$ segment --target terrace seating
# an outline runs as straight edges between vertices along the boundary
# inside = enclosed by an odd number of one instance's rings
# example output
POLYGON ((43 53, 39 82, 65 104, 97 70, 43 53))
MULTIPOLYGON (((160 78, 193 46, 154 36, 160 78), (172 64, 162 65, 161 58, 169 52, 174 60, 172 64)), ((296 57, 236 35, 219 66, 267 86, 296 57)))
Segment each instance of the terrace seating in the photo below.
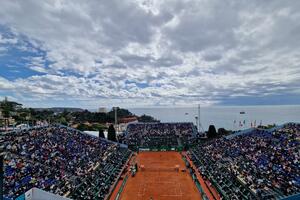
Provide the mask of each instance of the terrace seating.
POLYGON ((214 140, 205 144, 200 144, 188 152, 191 159, 198 168, 199 172, 213 183, 220 192, 223 197, 230 199, 266 199, 283 198, 300 192, 300 167, 299 162, 300 158, 299 151, 300 144, 299 140, 300 134, 300 124, 288 124, 281 129, 269 132, 261 130, 255 130, 251 133, 246 135, 242 135, 229 139, 222 138, 214 140))
POLYGON ((105 140, 94 137, 69 128, 57 126, 51 126, 7 134, 0 136, 1 144, 1 152, 4 152, 4 198, 13 199, 22 194, 33 187, 39 188, 59 195, 63 195, 75 199, 103 199, 116 179, 131 153, 127 148, 123 148, 116 144, 111 143, 105 140))
POLYGON ((129 147, 159 148, 168 147, 167 148, 179 146, 179 144, 185 145, 188 141, 189 138, 191 138, 195 135, 194 128, 192 123, 138 123, 134 124, 129 124, 127 128, 127 138, 126 142, 129 147))

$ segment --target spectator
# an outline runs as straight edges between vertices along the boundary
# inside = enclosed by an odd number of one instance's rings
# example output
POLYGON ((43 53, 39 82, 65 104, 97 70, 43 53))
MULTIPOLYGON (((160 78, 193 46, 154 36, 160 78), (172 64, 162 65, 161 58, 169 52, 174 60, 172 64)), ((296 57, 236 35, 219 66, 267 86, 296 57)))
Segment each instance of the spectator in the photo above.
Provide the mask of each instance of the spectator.
POLYGON ((159 148, 162 147, 177 147, 181 142, 181 145, 184 145, 189 141, 187 140, 195 135, 195 131, 194 127, 192 123, 136 123, 134 124, 129 124, 127 128, 127 144, 131 147, 159 148))
POLYGON ((108 141, 88 135, 79 131, 65 127, 57 126, 50 126, 10 133, 0 136, 2 152, 4 152, 5 161, 4 164, 4 197, 13 199, 22 194, 33 187, 36 187, 60 195, 64 195, 76 199, 103 199, 108 192, 110 187, 116 179, 126 161, 130 155, 130 151, 108 141))
POLYGON ((250 198, 269 199, 280 198, 300 192, 300 155, 299 151, 300 143, 299 139, 300 135, 300 124, 288 124, 282 128, 271 132, 256 129, 251 134, 237 136, 231 139, 219 138, 205 144, 199 145, 189 151, 189 155, 203 176, 211 180, 220 190, 224 196, 230 199, 245 199, 250 198))

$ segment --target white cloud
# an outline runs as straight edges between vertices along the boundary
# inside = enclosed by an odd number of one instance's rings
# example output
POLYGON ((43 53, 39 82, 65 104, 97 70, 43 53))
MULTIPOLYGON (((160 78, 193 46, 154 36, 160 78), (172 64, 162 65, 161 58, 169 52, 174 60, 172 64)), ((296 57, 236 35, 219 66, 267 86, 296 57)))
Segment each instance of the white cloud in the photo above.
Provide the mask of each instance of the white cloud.
POLYGON ((9 81, 2 77, 0 77, 0 89, 3 90, 13 89, 14 88, 13 84, 9 81))
MULTIPOLYGON (((231 97, 240 96, 262 96, 268 94, 281 94, 286 91, 299 95, 299 86, 300 72, 299 68, 300 28, 299 2, 295 0, 281 1, 237 1, 227 0, 223 1, 209 0, 169 0, 165 1, 151 0, 119 1, 115 0, 107 1, 38 1, 29 0, 25 1, 3 1, 0 10, 0 24, 9 27, 13 34, 26 36, 33 46, 46 52, 45 57, 31 57, 28 68, 46 74, 10 81, 3 78, 0 81, 0 88, 8 88, 8 85, 14 85, 13 91, 25 99, 29 94, 38 99, 52 98, 75 99, 85 102, 90 100, 97 104, 102 101, 108 104, 112 102, 128 105, 134 103, 158 105, 167 104, 181 104, 200 101, 206 104, 219 103, 231 97)), ((17 44, 17 39, 6 40, 0 34, 0 43, 17 44)))

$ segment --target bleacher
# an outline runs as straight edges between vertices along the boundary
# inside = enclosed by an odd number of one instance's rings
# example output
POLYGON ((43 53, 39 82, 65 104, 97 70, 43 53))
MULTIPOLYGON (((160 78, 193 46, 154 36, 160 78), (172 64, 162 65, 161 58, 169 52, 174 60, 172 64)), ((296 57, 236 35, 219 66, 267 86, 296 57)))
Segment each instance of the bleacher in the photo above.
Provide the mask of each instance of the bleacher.
POLYGON ((146 148, 159 148, 164 146, 165 147, 171 147, 178 146, 178 142, 177 137, 169 136, 163 136, 159 135, 153 136, 153 135, 150 137, 145 137, 144 141, 142 146, 146 148))
POLYGON ((168 149, 174 147, 183 146, 187 144, 190 138, 193 138, 195 135, 195 131, 193 123, 134 123, 128 125, 127 129, 126 142, 129 148, 136 149, 140 147, 143 148, 155 149, 158 148, 166 148, 168 149))
POLYGON ((110 188, 116 180, 131 153, 128 149, 102 139, 91 136, 76 130, 72 130, 65 127, 57 126, 49 126, 20 131, 18 132, 13 132, 0 136, 1 146, 1 151, 4 156, 4 197, 7 199, 14 199, 28 190, 34 187, 56 194, 74 199, 104 199, 108 193, 110 188))
POLYGON ((191 159, 198 168, 199 172, 211 182, 225 199, 282 199, 300 192, 300 166, 299 162, 300 158, 299 152, 300 146, 300 124, 287 124, 281 128, 270 131, 255 129, 250 133, 236 136, 229 139, 225 138, 219 138, 197 146, 189 150, 188 154, 191 159))
POLYGON ((239 182, 230 171, 225 168, 224 165, 220 164, 221 165, 216 165, 208 158, 202 157, 200 152, 196 149, 193 149, 189 155, 190 158, 197 167, 198 167, 199 171, 203 177, 209 179, 216 187, 216 188, 221 195, 226 199, 237 199, 235 200, 244 199, 255 199, 255 197, 247 187, 239 182))

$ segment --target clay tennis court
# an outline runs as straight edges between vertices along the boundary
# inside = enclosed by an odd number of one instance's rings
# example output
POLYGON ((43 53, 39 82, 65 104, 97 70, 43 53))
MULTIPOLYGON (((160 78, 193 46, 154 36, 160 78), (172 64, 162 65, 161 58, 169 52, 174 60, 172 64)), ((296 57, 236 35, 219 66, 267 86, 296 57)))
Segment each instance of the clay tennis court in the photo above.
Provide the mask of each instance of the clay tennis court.
POLYGON ((188 171, 184 172, 180 170, 185 168, 185 164, 179 152, 142 152, 137 155, 136 160, 139 166, 144 165, 144 169, 140 169, 134 177, 130 176, 121 195, 120 199, 125 200, 150 200, 151 198, 154 200, 190 200, 201 199, 200 194, 195 185, 188 171), (179 171, 175 170, 175 165, 179 165, 179 171))

